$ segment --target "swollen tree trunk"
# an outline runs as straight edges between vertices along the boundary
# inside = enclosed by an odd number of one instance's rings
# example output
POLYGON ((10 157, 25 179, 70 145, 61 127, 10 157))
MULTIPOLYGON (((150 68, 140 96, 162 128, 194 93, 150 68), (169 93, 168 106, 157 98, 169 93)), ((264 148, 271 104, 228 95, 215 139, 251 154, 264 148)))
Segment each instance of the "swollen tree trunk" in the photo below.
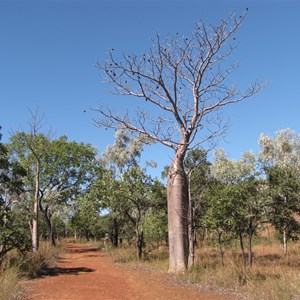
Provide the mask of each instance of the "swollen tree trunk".
POLYGON ((168 177, 168 224, 169 246, 169 272, 185 272, 187 269, 189 249, 188 248, 188 197, 188 188, 186 176, 183 166, 184 152, 183 150, 181 154, 178 150, 172 162, 169 172, 168 177))
POLYGON ((35 181, 35 185, 34 202, 33 211, 32 230, 32 249, 34 253, 38 253, 39 243, 38 223, 39 201, 39 189, 40 169, 40 165, 38 161, 36 167, 35 181))

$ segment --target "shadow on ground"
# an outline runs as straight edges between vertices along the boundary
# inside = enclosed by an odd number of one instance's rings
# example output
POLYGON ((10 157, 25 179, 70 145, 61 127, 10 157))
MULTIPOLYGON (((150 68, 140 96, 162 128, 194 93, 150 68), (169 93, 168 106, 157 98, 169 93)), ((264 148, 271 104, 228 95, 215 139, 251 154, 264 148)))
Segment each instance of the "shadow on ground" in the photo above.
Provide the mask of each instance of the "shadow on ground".
POLYGON ((42 273, 41 276, 42 277, 46 276, 50 276, 69 275, 79 275, 79 273, 81 273, 94 272, 95 270, 90 268, 82 267, 70 268, 66 268, 54 267, 52 268, 45 268, 42 273))
POLYGON ((67 245, 67 252, 72 253, 79 253, 92 252, 96 252, 100 250, 96 247, 83 247, 73 246, 67 245))

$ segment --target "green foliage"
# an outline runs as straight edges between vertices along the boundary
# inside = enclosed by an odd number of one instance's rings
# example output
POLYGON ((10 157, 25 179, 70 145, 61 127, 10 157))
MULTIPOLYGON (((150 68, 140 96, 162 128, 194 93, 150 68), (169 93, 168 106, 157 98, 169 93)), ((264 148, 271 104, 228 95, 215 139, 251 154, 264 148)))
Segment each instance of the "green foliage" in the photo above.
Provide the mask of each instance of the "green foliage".
MULTIPOLYGON (((250 265, 252 265, 252 239, 258 227, 265 219, 265 214, 267 207, 267 203, 265 200, 265 185, 263 180, 258 177, 257 167, 255 158, 251 152, 245 153, 241 160, 229 160, 223 150, 218 150, 215 154, 215 160, 212 166, 213 179, 210 185, 210 189, 207 194, 209 201, 206 217, 206 223, 209 228, 217 231, 220 237, 223 232, 226 236, 230 235, 235 238, 239 238, 242 251, 244 254, 243 236, 247 236, 248 246, 248 257, 250 265)), ((244 262, 244 267, 246 263, 243 254, 244 262)))
POLYGON ((163 210, 159 210, 151 209, 147 214, 145 218, 144 227, 145 238, 145 242, 150 244, 157 243, 157 244, 163 241, 167 241, 168 237, 167 222, 167 215, 165 211, 163 210))
POLYGON ((184 162, 185 170, 188 177, 189 189, 190 205, 192 206, 193 218, 193 225, 194 229, 199 231, 200 228, 204 229, 205 225, 203 221, 204 216, 206 212, 207 206, 207 200, 204 196, 208 188, 209 181, 210 177, 210 164, 207 159, 207 155, 206 151, 199 149, 194 149, 189 151, 186 158, 184 162))
POLYGON ((300 183, 299 179, 300 171, 300 136, 290 129, 284 129, 277 132, 275 137, 270 137, 266 135, 261 135, 259 142, 261 147, 259 155, 264 170, 266 174, 269 187, 269 206, 270 204, 269 216, 270 220, 283 236, 284 251, 286 252, 287 242, 288 238, 295 238, 299 232, 300 226, 294 216, 300 212, 299 199, 300 201, 300 183))
MULTIPOLYGON (((37 201, 48 231, 48 235, 54 245, 55 244, 53 222, 53 218, 60 217, 62 221, 66 222, 67 215, 70 211, 75 200, 80 197, 94 179, 99 171, 99 165, 96 159, 96 149, 88 144, 78 143, 74 141, 68 141, 66 136, 53 140, 43 134, 36 134, 21 132, 17 132, 11 139, 10 148, 13 155, 27 171, 25 183, 26 198, 32 200, 35 198, 34 193, 37 183, 38 189, 37 201), (65 211, 67 206, 69 206, 69 212, 65 211), (37 174, 37 165, 39 170, 37 174)), ((28 208, 32 205, 29 202, 28 208)))
POLYGON ((0 263, 6 253, 13 249, 16 249, 23 253, 31 248, 30 244, 28 222, 28 215, 21 214, 21 209, 20 196, 23 191, 23 182, 22 180, 25 172, 18 163, 10 161, 7 147, 0 142, 0 263))
POLYGON ((265 168, 265 169, 270 187, 269 192, 270 199, 269 208, 270 206, 269 215, 269 219, 282 234, 283 229, 285 229, 287 233, 287 238, 293 238, 295 239, 300 231, 300 226, 299 222, 295 219, 296 213, 300 213, 300 182, 297 174, 293 168, 285 167, 274 166, 265 168))

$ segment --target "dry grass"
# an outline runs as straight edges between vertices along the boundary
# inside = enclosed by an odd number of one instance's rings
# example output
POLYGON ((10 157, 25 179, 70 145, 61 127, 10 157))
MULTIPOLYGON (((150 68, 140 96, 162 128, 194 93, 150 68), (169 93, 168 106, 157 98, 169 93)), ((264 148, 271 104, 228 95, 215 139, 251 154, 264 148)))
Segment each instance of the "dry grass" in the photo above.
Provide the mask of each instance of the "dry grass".
POLYGON ((119 263, 127 263, 132 262, 136 260, 136 255, 135 248, 131 247, 123 247, 121 248, 111 248, 107 250, 114 262, 119 263))
POLYGON ((15 251, 11 251, 5 258, 1 265, 0 274, 0 300, 6 300, 17 299, 22 296, 22 291, 19 284, 23 278, 30 278, 35 277, 42 273, 43 269, 54 264, 58 257, 58 255, 64 251, 64 247, 63 244, 59 244, 58 247, 53 247, 47 242, 41 242, 38 255, 33 255, 31 252, 24 256, 20 256, 20 254, 15 251))
MULTIPOLYGON (((285 257, 283 254, 281 243, 274 241, 260 240, 253 249, 254 255, 254 262, 251 269, 248 265, 245 273, 243 272, 241 254, 239 248, 233 244, 226 252, 224 260, 225 265, 222 266, 220 254, 217 249, 212 246, 202 246, 197 250, 196 261, 192 270, 184 274, 176 275, 178 281, 187 284, 197 284, 199 288, 207 291, 212 290, 215 292, 223 294, 230 294, 240 299, 255 300, 293 300, 300 299, 300 243, 289 243, 289 254, 285 257)), ((168 266, 168 248, 148 250, 142 261, 136 262, 135 248, 128 248, 110 249, 109 252, 115 262, 128 264, 129 266, 149 268, 153 270, 167 272, 168 266)))
POLYGON ((14 299, 14 295, 16 295, 18 288, 18 284, 20 276, 20 272, 18 267, 11 267, 9 268, 1 271, 0 276, 0 298, 1 300, 5 300, 14 299))
POLYGON ((199 284, 202 288, 206 288, 224 291, 229 291, 233 294, 238 295, 242 299, 277 300, 300 299, 300 274, 299 270, 300 264, 300 243, 295 243, 290 246, 289 255, 284 257, 279 243, 271 244, 260 244, 254 247, 253 251, 255 259, 252 268, 247 266, 246 273, 243 272, 241 257, 240 253, 236 250, 227 251, 225 258, 225 265, 221 266, 221 260, 220 255, 213 247, 205 247, 197 250, 197 261, 193 269, 189 272, 180 276, 180 280, 191 283, 199 284))

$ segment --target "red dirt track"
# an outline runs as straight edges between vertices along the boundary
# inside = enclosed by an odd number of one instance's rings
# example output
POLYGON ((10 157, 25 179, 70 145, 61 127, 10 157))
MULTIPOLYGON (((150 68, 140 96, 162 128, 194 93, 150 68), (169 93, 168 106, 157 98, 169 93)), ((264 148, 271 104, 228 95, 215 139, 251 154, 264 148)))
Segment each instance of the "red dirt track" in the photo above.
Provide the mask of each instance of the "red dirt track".
POLYGON ((47 274, 38 279, 27 281, 24 285, 28 293, 27 300, 52 300, 56 299, 62 300, 66 299, 73 300, 135 300, 139 299, 152 300, 186 300, 184 299, 193 300, 233 300, 234 298, 200 292, 191 286, 174 284, 171 280, 168 280, 168 275, 160 272, 149 271, 138 269, 133 270, 125 267, 116 265, 112 262, 111 258, 100 252, 96 248, 88 247, 77 244, 67 244, 68 251, 62 255, 55 267, 49 268, 47 274))

